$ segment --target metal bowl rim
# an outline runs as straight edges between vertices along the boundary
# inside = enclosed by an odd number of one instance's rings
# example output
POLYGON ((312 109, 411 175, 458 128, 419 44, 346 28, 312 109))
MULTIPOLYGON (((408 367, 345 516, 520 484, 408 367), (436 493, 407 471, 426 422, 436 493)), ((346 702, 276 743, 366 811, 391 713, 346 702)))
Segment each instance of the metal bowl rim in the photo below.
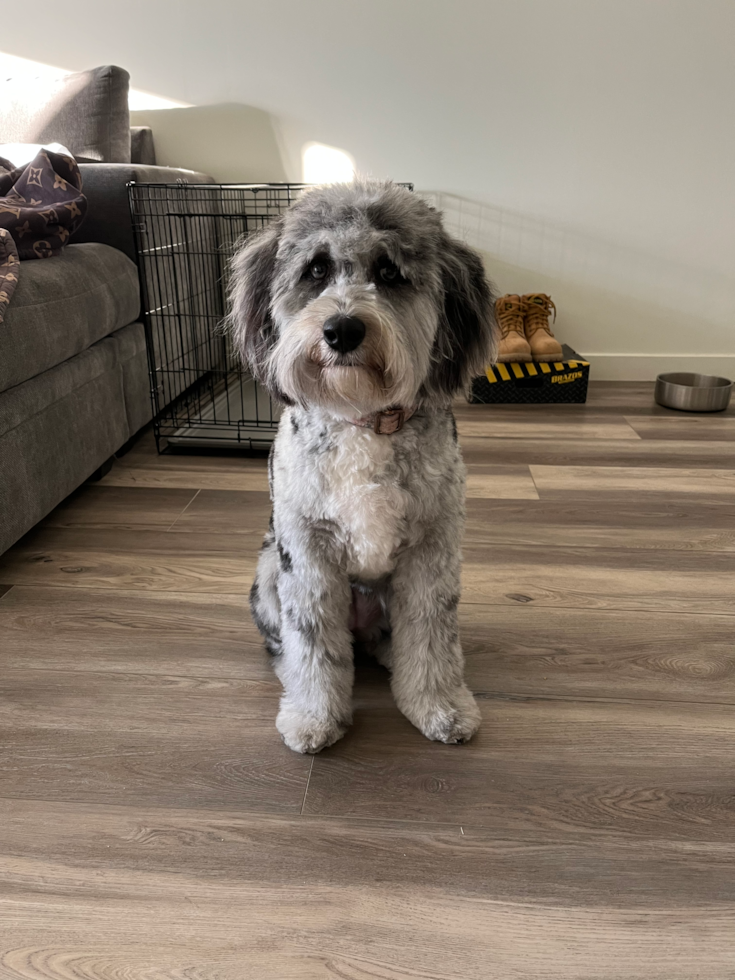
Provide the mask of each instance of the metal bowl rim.
POLYGON ((721 376, 703 375, 696 372, 667 372, 657 376, 656 383, 670 385, 683 391, 712 390, 719 390, 734 386, 734 382, 721 376), (699 382, 686 382, 672 379, 686 376, 699 379, 699 382))

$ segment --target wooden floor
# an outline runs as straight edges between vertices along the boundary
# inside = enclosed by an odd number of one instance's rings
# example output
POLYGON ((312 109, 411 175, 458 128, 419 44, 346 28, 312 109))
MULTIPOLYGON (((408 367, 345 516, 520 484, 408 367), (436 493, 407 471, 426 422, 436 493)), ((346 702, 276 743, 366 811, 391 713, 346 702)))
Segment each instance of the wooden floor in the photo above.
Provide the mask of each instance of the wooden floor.
POLYGON ((462 630, 470 682, 485 721, 471 745, 447 746, 427 742, 393 707, 386 673, 368 665, 358 670, 355 725, 342 742, 315 758, 296 755, 282 745, 273 726, 279 691, 247 612, 246 598, 269 509, 263 460, 156 456, 149 434, 100 483, 84 486, 0 560, 0 976, 44 980, 576 980, 638 978, 649 980, 718 980, 735 975, 735 414, 690 417, 654 407, 650 385, 597 384, 586 406, 459 407, 458 422, 469 471, 462 630))

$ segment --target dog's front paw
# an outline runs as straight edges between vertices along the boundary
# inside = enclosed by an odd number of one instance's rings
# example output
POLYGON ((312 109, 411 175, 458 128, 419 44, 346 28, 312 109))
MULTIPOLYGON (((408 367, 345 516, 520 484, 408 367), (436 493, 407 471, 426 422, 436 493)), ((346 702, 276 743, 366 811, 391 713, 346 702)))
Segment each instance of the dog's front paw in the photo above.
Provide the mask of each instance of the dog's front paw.
POLYGON ((276 721, 276 726, 285 744, 291 749, 299 753, 314 754, 331 745, 345 734, 348 725, 333 718, 319 719, 288 704, 282 702, 276 721))
POLYGON ((416 727, 429 739, 450 744, 463 743, 469 741, 478 729, 481 721, 480 709, 467 686, 463 685, 458 689, 438 697, 419 696, 408 708, 402 706, 403 712, 416 727))

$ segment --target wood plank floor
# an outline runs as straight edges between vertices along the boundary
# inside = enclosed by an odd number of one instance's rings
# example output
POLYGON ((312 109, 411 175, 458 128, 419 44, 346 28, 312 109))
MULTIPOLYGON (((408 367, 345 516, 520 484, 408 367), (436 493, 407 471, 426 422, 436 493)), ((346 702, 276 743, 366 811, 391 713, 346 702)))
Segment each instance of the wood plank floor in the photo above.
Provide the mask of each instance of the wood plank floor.
POLYGON ((484 726, 469 746, 428 743, 396 710, 383 669, 367 663, 358 666, 355 724, 343 741, 315 758, 294 755, 282 745, 273 726, 279 690, 247 611, 247 595, 269 510, 264 459, 158 456, 147 433, 101 482, 80 488, 0 560, 0 980, 722 980, 735 978, 735 411, 699 418, 655 407, 650 385, 597 383, 585 406, 457 406, 458 426, 470 474, 461 625, 469 681, 482 711, 484 726))

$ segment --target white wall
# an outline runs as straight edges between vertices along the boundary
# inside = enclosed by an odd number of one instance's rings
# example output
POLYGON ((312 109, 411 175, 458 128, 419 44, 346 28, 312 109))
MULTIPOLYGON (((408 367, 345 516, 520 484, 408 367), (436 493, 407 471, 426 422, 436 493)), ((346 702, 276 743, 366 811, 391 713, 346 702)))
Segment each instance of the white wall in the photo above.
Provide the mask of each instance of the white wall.
POLYGON ((731 0, 502 0, 260 0, 259 4, 218 0, 76 0, 72 17, 58 17, 58 3, 36 0, 34 17, 54 29, 30 33, 19 18, 4 18, 0 50, 73 69, 114 62, 129 69, 138 88, 194 106, 221 106, 190 117, 148 113, 165 161, 199 167, 204 158, 219 180, 299 178, 301 146, 313 140, 349 150, 362 172, 414 181, 419 189, 438 193, 453 228, 462 230, 486 255, 489 271, 503 291, 549 290, 560 308, 556 333, 593 359, 596 377, 652 377, 659 368, 692 364, 735 375, 735 128, 733 124, 735 7, 731 0), (265 155, 247 151, 249 137, 263 132, 263 113, 269 115, 273 142, 265 155))

